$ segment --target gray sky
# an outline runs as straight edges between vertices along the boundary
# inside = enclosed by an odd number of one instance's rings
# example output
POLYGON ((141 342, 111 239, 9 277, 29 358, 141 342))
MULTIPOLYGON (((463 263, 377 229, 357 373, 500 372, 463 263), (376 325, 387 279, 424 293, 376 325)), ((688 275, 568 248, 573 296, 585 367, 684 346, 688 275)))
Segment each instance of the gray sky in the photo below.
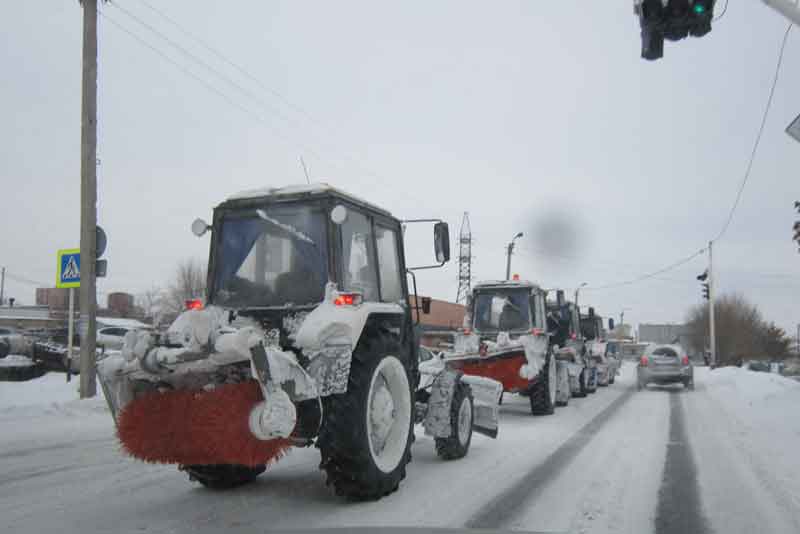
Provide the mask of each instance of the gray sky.
MULTIPOLYGON (((99 222, 109 234, 109 277, 98 284, 101 294, 116 290, 137 292, 166 283, 181 258, 207 256, 207 238, 195 239, 187 228, 196 215, 209 218, 213 206, 237 190, 305 181, 297 158, 303 154, 315 181, 325 181, 386 207, 399 217, 442 217, 450 222, 455 244, 462 211, 469 211, 473 230, 476 279, 504 276, 504 246, 517 231, 524 231, 512 270, 547 287, 609 284, 655 270, 701 249, 721 229, 736 194, 762 114, 786 21, 756 0, 735 1, 708 37, 665 44, 665 58, 653 63, 639 59, 639 27, 630 2, 462 1, 351 2, 261 1, 231 2, 147 0, 290 101, 293 108, 217 58, 137 0, 118 0, 104 8, 105 13, 226 95, 214 93, 101 17, 100 24, 99 127, 99 222), (228 84, 129 18, 123 7, 232 78, 247 92, 228 84)), ((1 264, 14 276, 53 284, 56 250, 79 245, 79 184, 81 11, 76 0, 7 3, 0 23, 0 63, 5 73, 0 89, 1 264)), ((714 251, 720 291, 739 291, 760 306, 766 317, 791 330, 799 321, 800 257, 791 239, 792 202, 799 198, 800 146, 783 132, 800 110, 800 34, 796 28, 790 36, 770 116, 750 180, 730 229, 714 251)), ((657 279, 619 288, 584 292, 580 300, 616 317, 624 306, 633 322, 682 321, 687 308, 700 300, 699 274, 707 262, 705 255, 657 279)), ((420 292, 452 300, 456 291, 457 263, 419 274, 420 292)), ((408 234, 409 263, 430 261, 433 245, 428 231, 408 234)), ((7 279, 7 295, 31 304, 34 285, 7 279)))

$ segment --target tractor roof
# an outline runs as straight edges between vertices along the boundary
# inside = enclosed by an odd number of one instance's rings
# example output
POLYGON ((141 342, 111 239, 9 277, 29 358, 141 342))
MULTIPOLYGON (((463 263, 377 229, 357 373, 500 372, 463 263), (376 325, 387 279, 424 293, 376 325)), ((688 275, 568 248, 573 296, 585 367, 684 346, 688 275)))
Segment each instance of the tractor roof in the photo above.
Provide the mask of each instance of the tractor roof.
POLYGON ((335 196, 391 217, 391 213, 386 210, 348 193, 325 183, 315 183, 313 184, 303 184, 278 187, 267 187, 242 191, 229 196, 223 204, 233 203, 237 204, 241 201, 246 201, 267 199, 286 200, 298 200, 324 196, 335 196))
POLYGON ((544 291, 541 287, 531 281, 523 280, 490 280, 486 281, 477 282, 473 287, 474 290, 479 290, 497 288, 521 288, 534 289, 540 291, 544 291))

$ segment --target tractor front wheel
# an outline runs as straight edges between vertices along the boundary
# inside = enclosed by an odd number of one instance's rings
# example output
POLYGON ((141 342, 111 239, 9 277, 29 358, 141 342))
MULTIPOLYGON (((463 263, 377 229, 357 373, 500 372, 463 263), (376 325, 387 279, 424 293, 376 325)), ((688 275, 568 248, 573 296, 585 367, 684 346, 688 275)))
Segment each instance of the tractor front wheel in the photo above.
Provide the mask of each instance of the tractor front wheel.
POLYGON ((444 438, 435 438, 435 445, 438 456, 446 460, 462 458, 467 455, 471 442, 473 423, 473 399, 469 385, 459 382, 456 386, 451 403, 450 417, 451 429, 450 437, 444 438))

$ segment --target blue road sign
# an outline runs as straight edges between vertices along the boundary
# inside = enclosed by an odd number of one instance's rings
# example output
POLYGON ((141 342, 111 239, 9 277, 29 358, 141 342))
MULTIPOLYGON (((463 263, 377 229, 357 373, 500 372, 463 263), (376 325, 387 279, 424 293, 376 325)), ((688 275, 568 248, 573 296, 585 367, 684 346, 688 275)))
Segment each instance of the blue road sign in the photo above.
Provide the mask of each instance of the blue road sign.
POLYGON ((61 288, 80 287, 80 249, 65 249, 57 251, 57 276, 56 287, 61 288))

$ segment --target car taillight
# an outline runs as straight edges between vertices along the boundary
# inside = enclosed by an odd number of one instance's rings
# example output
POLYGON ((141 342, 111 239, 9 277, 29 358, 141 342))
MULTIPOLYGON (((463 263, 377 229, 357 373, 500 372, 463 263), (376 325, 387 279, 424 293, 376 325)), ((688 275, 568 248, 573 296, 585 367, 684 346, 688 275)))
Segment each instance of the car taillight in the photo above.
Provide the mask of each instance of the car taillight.
POLYGON ((572 333, 570 337, 573 341, 574 340, 577 338, 577 335, 574 333, 572 333))
POLYGON ((350 306, 357 305, 361 303, 361 295, 357 293, 340 293, 334 300, 334 304, 337 306, 350 306))
POLYGON ((684 366, 689 365, 689 360, 688 355, 684 355, 682 358, 682 363, 684 366))
POLYGON ((469 328, 464 328, 463 330, 463 334, 466 335, 470 335, 471 333, 471 329, 469 328))
POLYGON ((648 360, 647 356, 642 356, 640 360, 641 366, 645 367, 648 366, 648 360))
POLYGON ((531 329, 530 333, 535 336, 539 336, 544 334, 544 330, 539 328, 535 328, 531 329))
POLYGON ((203 304, 201 299, 189 299, 185 301, 185 306, 186 310, 200 310, 203 308, 203 304))

